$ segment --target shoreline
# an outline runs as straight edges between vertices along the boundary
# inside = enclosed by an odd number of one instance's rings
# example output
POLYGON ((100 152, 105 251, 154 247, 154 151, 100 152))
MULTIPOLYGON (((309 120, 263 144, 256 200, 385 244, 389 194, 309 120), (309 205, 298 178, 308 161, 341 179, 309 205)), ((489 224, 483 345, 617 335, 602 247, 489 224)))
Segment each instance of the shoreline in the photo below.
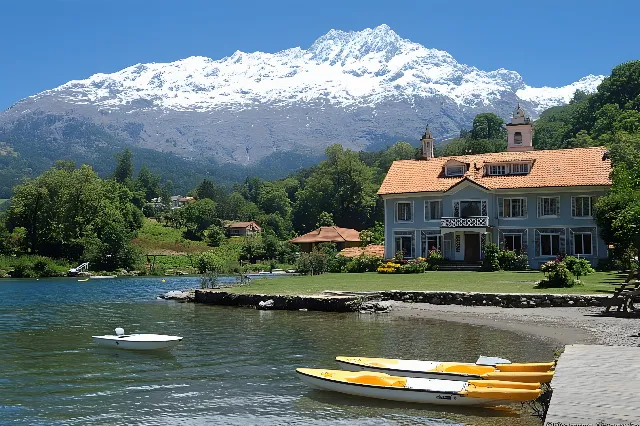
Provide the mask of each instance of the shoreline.
POLYGON ((561 307, 541 308, 506 308, 483 306, 435 305, 424 303, 384 302, 388 305, 390 315, 405 318, 434 319, 483 326, 535 336, 554 341, 561 345, 578 344, 592 344, 622 346, 638 346, 640 342, 640 323, 636 317, 602 316, 602 308, 561 307))
POLYGON ((175 299, 205 304, 232 306, 260 309, 313 310, 332 312, 356 312, 389 315, 400 318, 429 319, 448 321, 487 327, 529 335, 552 341, 562 346, 572 344, 593 344, 627 346, 638 346, 640 342, 640 321, 632 316, 602 315, 604 308, 600 306, 591 306, 572 303, 545 307, 538 303, 536 307, 510 307, 473 304, 438 304, 405 300, 401 297, 383 300, 372 294, 352 294, 347 293, 327 295, 299 296, 257 295, 208 290, 196 290, 190 294, 185 293, 175 299))

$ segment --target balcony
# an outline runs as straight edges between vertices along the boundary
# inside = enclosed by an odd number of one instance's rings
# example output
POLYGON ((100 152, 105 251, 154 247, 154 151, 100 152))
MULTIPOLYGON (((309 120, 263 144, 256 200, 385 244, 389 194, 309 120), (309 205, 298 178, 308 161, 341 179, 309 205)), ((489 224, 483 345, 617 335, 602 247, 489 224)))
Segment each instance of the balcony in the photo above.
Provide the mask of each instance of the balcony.
POLYGON ((467 217, 441 217, 440 228, 485 228, 489 226, 489 220, 488 216, 471 216, 467 217))

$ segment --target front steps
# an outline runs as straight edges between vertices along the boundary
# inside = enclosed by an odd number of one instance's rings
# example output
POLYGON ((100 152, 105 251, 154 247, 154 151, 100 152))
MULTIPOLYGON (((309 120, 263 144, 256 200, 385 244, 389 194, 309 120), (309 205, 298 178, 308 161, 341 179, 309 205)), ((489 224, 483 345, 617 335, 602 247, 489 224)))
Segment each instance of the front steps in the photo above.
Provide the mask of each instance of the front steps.
POLYGON ((445 260, 438 265, 438 271, 478 271, 482 270, 482 261, 473 262, 445 260))

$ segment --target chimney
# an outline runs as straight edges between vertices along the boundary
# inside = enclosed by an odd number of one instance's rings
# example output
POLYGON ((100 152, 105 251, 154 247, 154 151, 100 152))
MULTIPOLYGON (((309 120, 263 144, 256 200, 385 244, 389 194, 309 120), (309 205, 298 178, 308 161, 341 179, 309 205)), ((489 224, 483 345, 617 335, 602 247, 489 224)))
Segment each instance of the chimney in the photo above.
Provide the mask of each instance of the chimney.
POLYGON ((434 158, 434 139, 427 124, 427 126, 421 140, 421 155, 422 159, 428 160, 434 158))

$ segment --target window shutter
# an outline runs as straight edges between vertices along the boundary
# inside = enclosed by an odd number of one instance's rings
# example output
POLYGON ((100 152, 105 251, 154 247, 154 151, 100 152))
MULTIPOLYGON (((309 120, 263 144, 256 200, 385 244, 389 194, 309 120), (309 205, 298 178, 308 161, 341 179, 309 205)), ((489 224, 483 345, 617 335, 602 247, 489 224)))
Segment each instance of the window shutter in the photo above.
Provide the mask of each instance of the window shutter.
POLYGON ((576 197, 573 197, 572 195, 571 200, 572 217, 576 217, 576 197))
POLYGON ((526 217, 528 216, 527 209, 527 198, 522 198, 522 214, 525 218, 526 217))
POLYGON ((556 216, 560 216, 560 197, 556 197, 555 200, 556 200, 555 207, 555 214, 556 216))
POLYGON ((504 217, 504 198, 498 198, 498 205, 499 217, 504 217))
POLYGON ((542 216, 542 198, 538 197, 537 200, 537 216, 540 217, 542 216))

